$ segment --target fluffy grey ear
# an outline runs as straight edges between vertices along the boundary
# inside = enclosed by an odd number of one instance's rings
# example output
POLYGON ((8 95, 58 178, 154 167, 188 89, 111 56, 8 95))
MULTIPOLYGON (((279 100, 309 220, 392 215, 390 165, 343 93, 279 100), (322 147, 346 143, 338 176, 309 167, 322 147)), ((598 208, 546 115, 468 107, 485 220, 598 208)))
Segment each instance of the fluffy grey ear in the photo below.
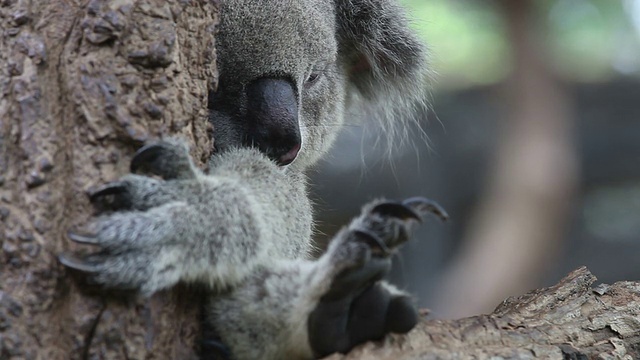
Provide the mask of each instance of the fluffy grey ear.
POLYGON ((338 29, 339 59, 347 74, 349 83, 348 100, 352 113, 358 113, 358 107, 364 108, 368 118, 378 122, 383 131, 373 131, 380 139, 385 138, 387 156, 394 151, 404 148, 405 142, 415 139, 410 133, 417 133, 425 142, 428 138, 422 129, 422 123, 418 121, 418 116, 425 116, 429 105, 429 67, 426 47, 411 29, 404 9, 394 0, 334 0, 336 5, 336 14, 338 29))
POLYGON ((395 0, 335 0, 340 60, 348 73, 350 85, 354 86, 365 100, 376 101, 382 96, 396 95, 414 97, 418 91, 423 96, 426 92, 425 86, 428 74, 426 48, 410 28, 405 11, 395 0))

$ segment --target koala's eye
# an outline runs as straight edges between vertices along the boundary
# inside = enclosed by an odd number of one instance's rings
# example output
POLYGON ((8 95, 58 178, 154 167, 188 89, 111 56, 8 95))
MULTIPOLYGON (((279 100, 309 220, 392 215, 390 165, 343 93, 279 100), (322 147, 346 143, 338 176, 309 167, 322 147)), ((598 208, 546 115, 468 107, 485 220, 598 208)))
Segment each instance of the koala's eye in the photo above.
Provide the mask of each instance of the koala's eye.
POLYGON ((311 72, 311 73, 307 78, 305 81, 305 85, 304 83, 305 88, 308 88, 312 86, 321 78, 322 72, 319 70, 315 70, 311 72))

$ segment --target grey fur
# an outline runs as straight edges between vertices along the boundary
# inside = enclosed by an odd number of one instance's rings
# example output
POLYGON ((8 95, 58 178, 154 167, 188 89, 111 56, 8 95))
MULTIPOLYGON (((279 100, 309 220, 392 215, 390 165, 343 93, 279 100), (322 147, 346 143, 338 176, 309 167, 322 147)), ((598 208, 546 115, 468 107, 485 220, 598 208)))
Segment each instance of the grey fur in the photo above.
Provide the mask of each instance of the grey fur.
POLYGON ((425 46, 409 28, 406 14, 395 0, 222 0, 221 5, 221 25, 217 36, 220 79, 218 92, 210 99, 211 119, 214 126, 216 147, 221 149, 240 144, 245 131, 241 125, 246 112, 247 97, 244 91, 250 82, 263 76, 279 76, 288 78, 295 84, 299 95, 300 127, 303 148, 292 166, 301 172, 314 163, 330 148, 347 115, 367 107, 389 135, 399 134, 395 139, 402 140, 408 127, 404 125, 427 105, 427 81, 429 74, 425 46), (321 75, 312 86, 305 87, 305 80, 314 72, 321 75))
MULTIPOLYGON (((365 206, 361 215, 333 239, 326 253, 316 260, 309 259, 313 224, 304 171, 321 157, 332 144, 349 110, 363 103, 378 107, 387 129, 404 129, 403 117, 426 103, 426 57, 425 48, 409 29, 403 10, 392 0, 222 0, 220 28, 217 38, 220 79, 219 90, 210 98, 217 150, 206 174, 194 166, 183 143, 170 139, 146 146, 132 159, 132 170, 142 173, 129 175, 90 194, 95 203, 109 210, 89 224, 84 235, 70 234, 72 240, 100 245, 101 251, 80 259, 64 254, 60 259, 65 265, 89 273, 93 281, 108 287, 135 289, 147 295, 182 281, 205 284, 212 290, 207 317, 235 359, 309 359, 318 355, 310 342, 307 321, 312 311, 329 297, 353 297, 382 276, 390 264, 389 253, 407 239, 408 227, 434 209, 413 203, 391 204, 390 208, 407 208, 396 214, 383 212, 382 199, 365 206), (244 147, 243 115, 247 110, 246 88, 253 80, 267 76, 289 79, 297 92, 302 149, 293 163, 281 168, 259 151, 244 147), (353 278, 355 289, 342 289, 353 278)), ((409 296, 386 283, 386 291, 393 297, 409 296)))

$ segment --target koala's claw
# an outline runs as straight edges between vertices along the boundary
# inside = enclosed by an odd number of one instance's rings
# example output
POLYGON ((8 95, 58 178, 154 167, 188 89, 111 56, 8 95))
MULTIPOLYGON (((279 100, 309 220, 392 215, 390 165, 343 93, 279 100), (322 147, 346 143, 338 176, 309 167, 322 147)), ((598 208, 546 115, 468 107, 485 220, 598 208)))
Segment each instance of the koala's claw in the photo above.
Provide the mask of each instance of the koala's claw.
POLYGON ((76 257, 74 255, 62 253, 58 255, 58 259, 60 263, 69 268, 79 271, 87 273, 95 273, 99 271, 98 267, 76 257))
POLYGON ((87 194, 91 203, 99 210, 116 211, 130 209, 134 206, 129 191, 130 184, 124 181, 114 181, 88 191, 87 194))
POLYGON ((441 206, 436 202, 426 198, 422 197, 413 197, 405 200, 401 203, 404 205, 419 213, 422 220, 426 214, 432 214, 438 217, 442 221, 448 221, 449 216, 442 206, 441 206))
POLYGON ((377 205, 371 209, 371 213, 376 213, 382 216, 394 217, 402 220, 406 220, 413 219, 417 221, 421 221, 422 220, 419 214, 416 213, 412 208, 407 205, 403 203, 389 202, 384 202, 377 205))
POLYGON ((391 254, 391 250, 379 236, 373 232, 368 230, 362 229, 357 229, 353 231, 355 236, 361 240, 367 243, 372 249, 373 254, 379 254, 381 251, 383 256, 387 256, 391 254))
POLYGON ((448 215, 444 209, 436 202, 423 197, 413 197, 400 202, 383 202, 373 207, 370 211, 372 213, 376 213, 382 216, 394 217, 404 221, 412 219, 421 222, 422 222, 427 214, 432 214, 438 217, 440 220, 445 221, 448 219, 448 215))
POLYGON ((120 195, 127 192, 127 188, 126 184, 122 181, 114 181, 101 186, 95 189, 88 191, 89 201, 94 204, 106 196, 113 195, 120 195))
POLYGON ((110 195, 117 195, 121 194, 126 191, 126 186, 124 182, 120 181, 114 181, 116 182, 111 182, 89 191, 88 194, 89 198, 92 203, 96 202, 100 198, 110 195))
POLYGON ((165 180, 184 179, 190 179, 196 176, 197 170, 192 163, 187 147, 178 140, 167 140, 154 143, 148 144, 139 149, 134 155, 130 164, 130 169, 131 173, 148 173, 160 176, 165 180))
POLYGON ((377 201, 365 207, 360 217, 350 225, 349 230, 353 235, 362 239, 369 244, 375 255, 389 256, 395 248, 406 242, 409 238, 411 227, 417 223, 422 223, 429 214, 435 215, 444 221, 448 218, 446 211, 434 201, 419 196, 402 201, 377 201))
MULTIPOLYGON (((422 222, 428 214, 434 214, 444 221, 449 217, 444 209, 434 201, 419 196, 402 201, 395 201, 377 200, 365 206, 360 216, 352 221, 348 228, 344 229, 336 236, 333 254, 334 263, 337 267, 338 272, 356 271, 373 258, 389 257, 397 247, 406 242, 409 238, 411 227, 417 223, 422 222)), ((336 277, 337 282, 341 281, 336 277)))
POLYGON ((153 164, 157 162, 164 154, 167 150, 165 146, 162 146, 162 143, 154 143, 145 145, 136 151, 136 152, 132 158, 130 165, 130 172, 135 173, 139 170, 144 171, 148 169, 153 168, 153 164))
POLYGON ((95 237, 94 236, 82 235, 72 232, 73 231, 68 231, 67 233, 67 237, 74 242, 82 244, 97 245, 99 244, 99 240, 95 237))

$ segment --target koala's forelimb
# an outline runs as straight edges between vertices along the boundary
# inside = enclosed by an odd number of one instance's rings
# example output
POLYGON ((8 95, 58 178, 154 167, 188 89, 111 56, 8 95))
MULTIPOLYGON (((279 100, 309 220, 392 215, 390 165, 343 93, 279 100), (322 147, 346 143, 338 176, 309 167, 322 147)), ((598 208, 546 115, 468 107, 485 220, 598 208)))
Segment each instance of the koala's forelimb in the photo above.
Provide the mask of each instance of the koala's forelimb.
POLYGON ((363 208, 362 213, 332 239, 326 252, 317 261, 301 260, 280 261, 267 268, 259 268, 232 292, 210 298, 209 314, 212 324, 223 343, 230 347, 237 359, 308 359, 325 356, 335 352, 345 352, 365 341, 379 339, 390 332, 404 333, 413 328, 418 320, 418 314, 411 296, 379 280, 390 270, 392 252, 405 241, 411 227, 433 210, 426 199, 419 204, 415 199, 406 204, 382 200, 374 201, 363 208), (382 243, 390 252, 380 251, 382 243))
POLYGON ((86 227, 85 234, 71 234, 71 240, 100 245, 101 251, 87 256, 82 262, 65 254, 60 260, 68 266, 92 273, 91 280, 107 287, 140 289, 145 295, 170 286, 180 281, 205 283, 216 290, 232 286, 252 272, 255 266, 266 265, 275 258, 305 257, 309 244, 304 235, 310 233, 311 222, 309 204, 304 195, 304 178, 287 176, 268 159, 253 149, 237 149, 221 155, 212 162, 211 175, 206 175, 192 165, 186 147, 165 141, 144 147, 133 159, 131 164, 134 169, 144 168, 167 179, 158 179, 140 175, 129 175, 90 194, 91 201, 113 211, 97 218, 86 227), (300 214, 294 218, 288 215, 292 209, 300 214), (150 152, 163 156, 149 156, 150 152), (283 191, 271 191, 279 188, 283 191))
MULTIPOLYGON (((414 198, 401 202, 378 200, 363 207, 362 213, 334 237, 325 253, 317 260, 307 260, 311 223, 309 205, 304 194, 304 179, 296 174, 288 174, 262 154, 251 149, 238 149, 214 156, 208 176, 193 166, 186 147, 163 141, 143 148, 133 159, 134 169, 143 168, 166 179, 131 174, 89 193, 92 203, 109 209, 87 226, 84 234, 69 233, 70 239, 80 243, 98 246, 100 250, 81 258, 61 254, 60 261, 67 266, 86 273, 91 281, 109 288, 135 289, 146 295, 183 281, 207 284, 213 291, 207 306, 208 321, 236 359, 308 359, 338 351, 343 352, 362 342, 380 338, 389 332, 408 332, 418 320, 417 312, 410 296, 379 280, 390 270, 392 252, 407 240, 412 227, 431 212, 446 220, 447 214, 436 204, 424 198, 414 198), (193 175, 185 176, 170 167, 177 167, 193 175), (167 156, 163 161, 149 153, 161 153, 167 156), (265 179, 256 174, 269 174, 265 179)), ((215 340, 204 339, 207 344, 220 344, 215 340)))
POLYGON ((448 217, 447 213, 436 203, 424 198, 412 198, 402 202, 376 201, 365 206, 360 217, 355 219, 333 239, 327 252, 320 260, 326 257, 337 263, 344 263, 345 246, 350 243, 363 244, 367 250, 368 259, 360 266, 343 270, 328 278, 332 279, 331 286, 326 290, 309 316, 309 336, 315 355, 325 356, 335 352, 344 352, 365 341, 379 339, 389 333, 405 333, 414 327, 418 319, 418 314, 412 299, 406 294, 396 289, 391 285, 379 281, 390 269, 392 252, 407 240, 410 227, 418 222, 422 222, 428 214, 433 214, 445 221, 448 217))

